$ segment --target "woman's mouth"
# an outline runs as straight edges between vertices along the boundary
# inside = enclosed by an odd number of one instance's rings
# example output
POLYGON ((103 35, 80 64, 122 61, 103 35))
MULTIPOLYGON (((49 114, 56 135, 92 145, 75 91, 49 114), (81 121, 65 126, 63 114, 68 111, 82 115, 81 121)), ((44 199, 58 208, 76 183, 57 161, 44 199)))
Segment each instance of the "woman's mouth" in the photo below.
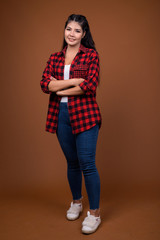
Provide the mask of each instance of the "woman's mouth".
POLYGON ((71 40, 71 42, 75 41, 75 39, 69 38, 68 38, 70 42, 71 40))

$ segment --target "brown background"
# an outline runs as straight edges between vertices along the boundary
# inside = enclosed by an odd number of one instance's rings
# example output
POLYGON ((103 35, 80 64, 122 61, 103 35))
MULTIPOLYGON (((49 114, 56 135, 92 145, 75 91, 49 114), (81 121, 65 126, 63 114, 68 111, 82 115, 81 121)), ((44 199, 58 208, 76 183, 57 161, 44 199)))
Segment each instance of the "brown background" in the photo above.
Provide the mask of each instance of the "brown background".
POLYGON ((55 135, 44 132, 49 96, 42 93, 39 84, 45 66, 50 54, 61 49, 64 24, 69 14, 73 12, 83 14, 87 16, 100 58, 101 68, 101 83, 97 92, 97 99, 102 113, 103 123, 100 133, 97 151, 97 164, 101 177, 102 184, 110 185, 114 184, 122 185, 131 183, 141 185, 160 185, 160 165, 158 156, 159 150, 158 136, 159 132, 159 90, 158 86, 160 74, 159 62, 160 58, 160 34, 159 27, 160 17, 159 13, 160 7, 159 1, 115 1, 102 1, 98 5, 92 1, 92 8, 90 0, 79 3, 75 1, 67 1, 62 3, 51 1, 6 1, 2 4, 1 15, 1 33, 2 39, 1 48, 1 102, 2 106, 1 117, 1 166, 0 183, 3 190, 30 187, 52 186, 63 183, 66 179, 65 173, 66 169, 65 161, 55 135))
POLYGON ((160 184, 159 139, 159 115, 160 39, 159 25, 160 21, 160 1, 153 0, 121 1, 117 0, 91 1, 77 1, 73 0, 67 1, 17 1, 7 0, 1 2, 1 106, 1 161, 0 186, 2 194, 19 193, 25 191, 35 190, 53 191, 59 187, 59 192, 68 194, 69 190, 66 175, 66 163, 55 135, 45 132, 45 125, 49 95, 45 95, 40 88, 41 76, 50 54, 61 49, 63 38, 63 28, 68 15, 75 13, 86 15, 100 56, 101 72, 101 83, 97 92, 97 99, 102 113, 103 121, 97 148, 97 166, 100 174, 102 186, 102 199, 107 200, 107 193, 110 188, 113 192, 125 189, 139 191, 146 189, 158 191, 160 184))

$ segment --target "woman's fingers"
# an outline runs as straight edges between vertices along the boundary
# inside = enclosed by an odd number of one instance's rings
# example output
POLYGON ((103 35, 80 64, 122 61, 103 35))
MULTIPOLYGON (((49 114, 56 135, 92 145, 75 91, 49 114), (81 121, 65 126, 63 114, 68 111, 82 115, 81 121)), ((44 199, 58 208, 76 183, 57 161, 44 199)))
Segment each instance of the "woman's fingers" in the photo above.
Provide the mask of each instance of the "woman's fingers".
POLYGON ((77 86, 85 80, 82 78, 75 78, 75 86, 77 86))
POLYGON ((59 96, 62 96, 62 94, 63 96, 62 91, 58 91, 55 93, 59 96))
POLYGON ((51 76, 50 79, 51 80, 57 81, 56 80, 58 79, 55 79, 55 78, 51 76))

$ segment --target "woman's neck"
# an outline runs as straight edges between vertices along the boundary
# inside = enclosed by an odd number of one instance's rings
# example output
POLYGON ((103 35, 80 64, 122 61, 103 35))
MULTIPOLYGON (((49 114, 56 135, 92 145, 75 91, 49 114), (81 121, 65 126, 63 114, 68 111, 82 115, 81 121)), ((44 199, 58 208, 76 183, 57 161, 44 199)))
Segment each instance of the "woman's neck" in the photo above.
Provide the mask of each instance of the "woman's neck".
POLYGON ((80 45, 76 46, 72 46, 68 45, 67 48, 65 56, 65 65, 67 65, 71 64, 73 60, 77 54, 79 50, 80 45))
POLYGON ((74 53, 79 51, 80 44, 79 44, 75 46, 72 46, 68 45, 67 48, 67 52, 71 53, 72 54, 73 53, 74 55, 74 53))

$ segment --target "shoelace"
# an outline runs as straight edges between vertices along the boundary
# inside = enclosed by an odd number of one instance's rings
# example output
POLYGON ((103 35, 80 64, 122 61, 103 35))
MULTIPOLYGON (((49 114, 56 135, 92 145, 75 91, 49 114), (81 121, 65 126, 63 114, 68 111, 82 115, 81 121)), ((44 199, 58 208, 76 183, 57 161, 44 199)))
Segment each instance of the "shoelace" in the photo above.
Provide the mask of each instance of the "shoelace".
POLYGON ((91 213, 87 213, 88 215, 84 220, 83 224, 88 226, 92 226, 96 223, 98 218, 92 215, 89 214, 91 213))
POLYGON ((79 209, 81 205, 75 204, 71 204, 71 206, 67 212, 70 213, 77 213, 78 207, 79 209))

